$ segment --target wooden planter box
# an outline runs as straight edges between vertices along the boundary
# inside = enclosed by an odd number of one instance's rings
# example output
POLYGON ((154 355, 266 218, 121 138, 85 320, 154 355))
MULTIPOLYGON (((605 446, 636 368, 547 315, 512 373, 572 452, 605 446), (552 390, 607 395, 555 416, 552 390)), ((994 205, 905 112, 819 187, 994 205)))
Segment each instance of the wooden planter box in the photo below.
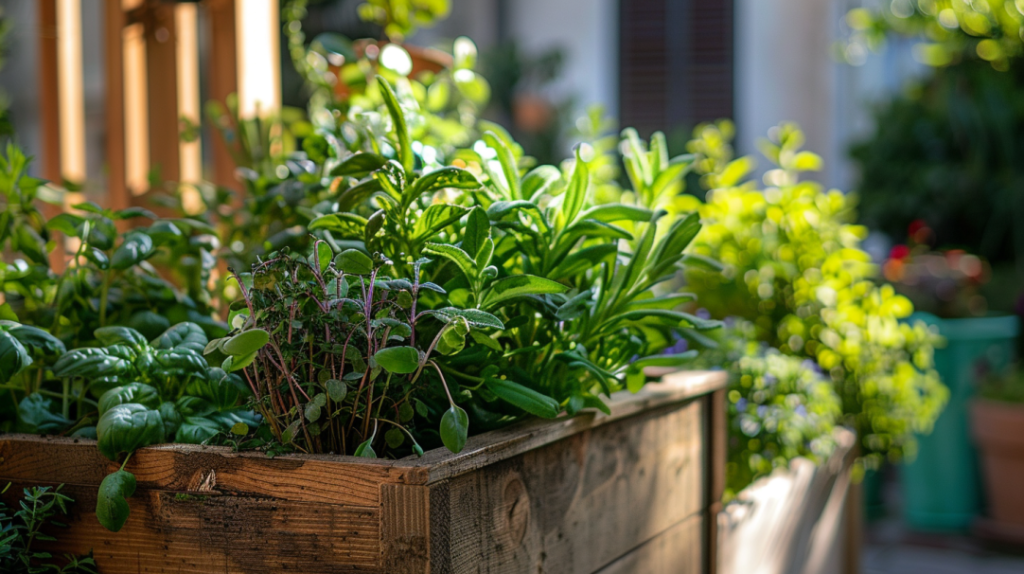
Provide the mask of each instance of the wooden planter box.
POLYGON ((856 436, 848 430, 840 429, 836 431, 837 447, 830 459, 820 466, 802 458, 791 461, 790 468, 777 470, 771 475, 758 480, 745 489, 718 514, 718 573, 726 574, 858 574, 858 565, 861 502, 851 484, 851 470, 855 457, 856 436))
POLYGON ((724 468, 724 373, 679 371, 635 394, 615 395, 610 416, 592 412, 551 421, 534 420, 470 438, 460 455, 438 448, 419 458, 376 461, 338 456, 282 456, 272 459, 256 453, 233 453, 229 448, 168 445, 140 449, 126 467, 139 479, 130 517, 121 533, 109 533, 98 524, 94 512, 97 485, 116 465, 101 456, 92 441, 17 435, 0 435, 0 483, 13 482, 15 487, 64 483, 66 492, 76 499, 69 530, 59 532, 59 552, 87 553, 92 550, 102 573, 201 573, 348 572, 425 573, 503 572, 588 573, 680 573, 713 571, 714 527, 724 468))

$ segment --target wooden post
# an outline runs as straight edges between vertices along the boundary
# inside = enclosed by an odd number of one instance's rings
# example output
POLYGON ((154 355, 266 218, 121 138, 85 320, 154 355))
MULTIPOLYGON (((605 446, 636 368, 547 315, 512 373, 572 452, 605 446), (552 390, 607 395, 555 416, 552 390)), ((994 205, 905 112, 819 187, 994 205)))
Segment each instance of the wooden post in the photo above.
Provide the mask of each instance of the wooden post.
MULTIPOLYGON (((39 90, 41 149, 41 173, 42 177, 59 185, 62 183, 59 121, 57 23, 57 13, 56 0, 39 0, 39 32, 39 90)), ((49 253, 50 267, 58 272, 64 269, 64 249, 57 248, 49 253)), ((54 217, 62 211, 59 206, 44 203, 41 210, 47 219, 54 217)), ((62 245, 63 239, 58 237, 58 245, 62 245)))
POLYGON ((130 204, 126 180, 124 105, 124 76, 123 33, 125 19, 121 0, 106 0, 105 5, 106 120, 107 188, 107 199, 109 207, 116 209, 126 208, 130 204))
MULTIPOLYGON (((238 93, 235 0, 208 0, 206 7, 209 23, 208 91, 210 99, 225 104, 229 95, 238 93)), ((212 180, 216 185, 229 188, 237 185, 234 173, 236 167, 226 144, 218 134, 214 133, 212 138, 213 152, 213 169, 212 180)))
POLYGON ((175 182, 180 179, 179 132, 176 50, 176 24, 173 4, 156 1, 151 1, 146 6, 145 27, 150 150, 151 168, 159 173, 159 180, 175 182))

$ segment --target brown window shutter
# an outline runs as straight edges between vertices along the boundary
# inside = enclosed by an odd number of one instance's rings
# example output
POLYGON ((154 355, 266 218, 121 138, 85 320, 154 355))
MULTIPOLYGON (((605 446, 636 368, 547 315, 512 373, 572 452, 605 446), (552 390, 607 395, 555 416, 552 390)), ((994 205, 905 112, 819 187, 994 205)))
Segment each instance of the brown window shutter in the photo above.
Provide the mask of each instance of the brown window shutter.
POLYGON ((687 129, 700 122, 733 116, 733 37, 734 9, 732 0, 620 0, 620 117, 622 125, 635 127, 645 136, 656 130, 670 131, 680 128, 687 129))

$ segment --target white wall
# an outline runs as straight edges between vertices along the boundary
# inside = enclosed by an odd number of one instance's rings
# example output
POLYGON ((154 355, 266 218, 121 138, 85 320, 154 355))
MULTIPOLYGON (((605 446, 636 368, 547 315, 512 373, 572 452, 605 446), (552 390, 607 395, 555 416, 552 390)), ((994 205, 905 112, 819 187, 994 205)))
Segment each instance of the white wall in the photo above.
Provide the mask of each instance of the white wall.
MULTIPOLYGON (((910 41, 896 42, 881 53, 867 55, 862 65, 857 67, 837 61, 833 55, 836 44, 844 38, 843 17, 849 9, 862 3, 858 0, 736 0, 736 118, 739 134, 737 149, 743 154, 757 154, 755 142, 766 135, 769 128, 783 121, 797 121, 807 135, 806 147, 825 158, 826 171, 815 178, 830 186, 848 189, 855 183, 855 170, 846 155, 850 144, 871 130, 871 104, 900 88, 923 70, 910 56, 910 41)), ((767 161, 759 157, 759 166, 762 173, 767 167, 767 161)))
POLYGON ((593 104, 602 104, 609 113, 618 115, 618 0, 510 0, 508 30, 526 53, 540 53, 555 47, 562 47, 566 58, 563 76, 551 86, 552 95, 559 97, 574 96, 580 111, 593 104))

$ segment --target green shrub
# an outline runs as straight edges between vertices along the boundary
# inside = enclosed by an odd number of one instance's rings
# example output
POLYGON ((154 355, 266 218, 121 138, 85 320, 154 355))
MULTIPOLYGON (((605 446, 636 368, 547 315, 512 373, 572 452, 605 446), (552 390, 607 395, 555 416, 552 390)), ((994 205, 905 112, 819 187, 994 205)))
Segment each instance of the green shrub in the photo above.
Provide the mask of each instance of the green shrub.
MULTIPOLYGON (((83 556, 65 555, 58 557, 33 547, 39 541, 55 542, 53 527, 65 526, 58 521, 68 514, 68 508, 75 501, 61 491, 63 484, 56 487, 48 486, 25 488, 16 509, 10 513, 6 505, 0 501, 0 570, 6 574, 97 574, 97 568, 91 554, 83 556)), ((0 490, 3 495, 12 485, 8 484, 0 490)))
MULTIPOLYGON (((848 222, 854 217, 852 199, 838 191, 826 191, 816 183, 798 180, 798 172, 821 167, 818 156, 800 150, 803 138, 795 126, 785 124, 774 130, 774 140, 763 144, 764 151, 778 167, 764 175, 770 186, 759 190, 754 182, 743 181, 751 161, 745 157, 724 165, 714 177, 717 187, 708 192, 706 204, 692 198, 706 226, 693 245, 694 253, 714 258, 725 266, 721 275, 695 268, 686 273, 689 286, 713 316, 736 316, 753 322, 757 337, 786 354, 813 358, 831 378, 843 403, 844 422, 858 431, 864 463, 873 468, 884 459, 895 461, 914 454, 914 433, 928 433, 949 395, 933 367, 933 347, 936 337, 924 324, 903 321, 914 311, 910 302, 887 285, 877 284, 877 270, 859 244, 867 231, 848 222)), ((698 140, 708 146, 723 140, 715 126, 703 126, 697 129, 698 140)))
POLYGON ((861 200, 861 220, 873 229, 880 229, 898 242, 908 241, 908 227, 923 222, 933 233, 923 241, 935 247, 963 249, 986 258, 993 265, 993 282, 984 289, 994 308, 1011 312, 1020 293, 1020 270, 1024 264, 1024 236, 1015 231, 1020 216, 1021 192, 1017 183, 1024 174, 1024 109, 1018 96, 1024 87, 1024 62, 1014 60, 1006 72, 997 72, 983 62, 968 61, 937 70, 929 77, 876 109, 874 133, 854 146, 850 153, 861 169, 857 190, 861 200))

